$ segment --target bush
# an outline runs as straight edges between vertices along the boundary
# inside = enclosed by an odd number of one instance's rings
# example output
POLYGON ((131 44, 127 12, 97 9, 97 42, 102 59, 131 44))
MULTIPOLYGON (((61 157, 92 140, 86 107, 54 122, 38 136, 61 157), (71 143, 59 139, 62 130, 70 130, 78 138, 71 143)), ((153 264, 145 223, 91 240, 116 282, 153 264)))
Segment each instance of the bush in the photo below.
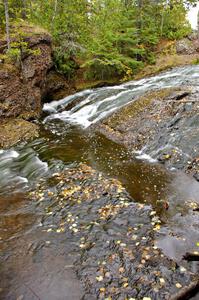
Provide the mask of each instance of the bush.
POLYGON ((81 67, 85 68, 86 70, 85 75, 85 79, 92 80, 90 79, 99 80, 105 80, 110 79, 114 77, 122 78, 126 80, 130 78, 137 70, 143 66, 143 63, 134 59, 120 55, 114 58, 110 57, 102 56, 103 55, 96 57, 87 61, 81 67))
POLYGON ((75 72, 79 67, 78 65, 70 54, 65 49, 65 51, 60 47, 56 47, 54 50, 53 57, 54 55, 54 60, 57 71, 66 76, 67 76, 68 79, 70 79, 74 76, 75 72))

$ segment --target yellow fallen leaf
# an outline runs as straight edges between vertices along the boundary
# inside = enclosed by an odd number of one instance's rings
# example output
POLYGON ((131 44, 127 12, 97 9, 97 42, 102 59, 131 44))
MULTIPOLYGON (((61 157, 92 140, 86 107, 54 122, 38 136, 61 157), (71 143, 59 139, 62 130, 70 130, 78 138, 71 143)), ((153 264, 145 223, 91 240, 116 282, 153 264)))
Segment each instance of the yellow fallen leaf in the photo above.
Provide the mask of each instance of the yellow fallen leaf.
POLYGON ((182 285, 180 283, 176 283, 176 287, 180 289, 181 287, 182 289, 182 285))
POLYGON ((99 282, 103 281, 103 276, 98 276, 97 275, 96 280, 99 282))
POLYGON ((155 231, 161 230, 159 229, 161 228, 159 224, 158 224, 152 229, 155 231))
POLYGON ((156 213, 156 211, 152 211, 150 214, 150 216, 154 216, 156 213))
POLYGON ((159 279, 161 284, 165 284, 165 282, 164 278, 161 278, 159 279))
POLYGON ((120 273, 124 273, 125 269, 122 267, 120 267, 119 270, 120 273))
POLYGON ((128 283, 127 282, 123 284, 123 287, 128 287, 128 283))

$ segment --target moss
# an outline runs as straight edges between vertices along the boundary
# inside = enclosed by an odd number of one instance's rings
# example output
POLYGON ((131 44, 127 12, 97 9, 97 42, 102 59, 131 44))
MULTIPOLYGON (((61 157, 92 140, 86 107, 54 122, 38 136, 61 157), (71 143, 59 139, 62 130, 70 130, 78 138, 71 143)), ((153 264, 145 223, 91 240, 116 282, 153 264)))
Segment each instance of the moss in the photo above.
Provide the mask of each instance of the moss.
POLYGON ((105 86, 118 84, 118 78, 116 78, 112 79, 103 81, 105 80, 97 80, 91 81, 83 80, 80 82, 77 81, 75 84, 77 91, 79 91, 87 89, 100 87, 105 86))
POLYGON ((199 59, 199 54, 187 55, 180 55, 174 54, 176 55, 162 55, 157 58, 156 63, 155 65, 148 65, 140 72, 133 78, 136 79, 140 79, 144 77, 154 75, 171 68, 193 64, 194 64, 195 61, 199 59))
POLYGON ((143 111, 156 99, 160 101, 162 100, 162 101, 172 93, 180 89, 171 88, 167 88, 169 89, 163 89, 159 91, 155 91, 148 93, 145 95, 140 97, 135 101, 131 103, 123 108, 118 112, 117 112, 107 119, 104 123, 111 127, 111 128, 115 128, 119 125, 124 123, 130 119, 130 118, 134 118, 140 114, 143 111))
MULTIPOLYGON (((0 63, 0 71, 6 71, 10 73, 17 73, 15 72, 19 73, 19 71, 17 67, 13 64, 10 63, 8 59, 4 59, 4 62, 2 63, 0 63)), ((1 60, 1 56, 0 58, 1 60)))
POLYGON ((0 148, 8 148, 16 144, 20 141, 25 141, 33 138, 37 136, 38 136, 38 126, 34 124, 21 119, 11 119, 13 120, 1 121, 0 130, 0 148))

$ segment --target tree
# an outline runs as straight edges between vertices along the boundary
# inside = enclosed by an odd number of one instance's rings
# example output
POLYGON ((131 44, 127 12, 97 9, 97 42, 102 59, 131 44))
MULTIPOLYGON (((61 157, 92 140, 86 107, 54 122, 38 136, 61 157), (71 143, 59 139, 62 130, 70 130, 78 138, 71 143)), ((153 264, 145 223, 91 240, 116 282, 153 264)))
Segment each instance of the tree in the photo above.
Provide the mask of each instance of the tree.
POLYGON ((197 19, 197 30, 198 40, 199 38, 199 12, 198 10, 197 19))
POLYGON ((86 74, 94 78, 106 78, 114 76, 125 77, 127 73, 131 75, 148 62, 153 63, 155 46, 161 38, 172 39, 179 39, 189 34, 192 29, 186 20, 186 14, 189 7, 196 4, 197 0, 84 0, 4 0, 4 7, 0 4, 0 15, 5 6, 5 20, 0 19, 3 29, 5 24, 8 48, 10 47, 10 29, 9 22, 19 23, 25 20, 40 26, 48 30, 53 35, 54 53, 54 57, 58 70, 70 77, 74 75, 77 68, 83 65, 86 69, 86 74))
POLYGON ((6 27, 6 33, 7 45, 7 49, 10 50, 10 32, 9 17, 9 13, 8 4, 8 0, 4 0, 5 13, 6 27))

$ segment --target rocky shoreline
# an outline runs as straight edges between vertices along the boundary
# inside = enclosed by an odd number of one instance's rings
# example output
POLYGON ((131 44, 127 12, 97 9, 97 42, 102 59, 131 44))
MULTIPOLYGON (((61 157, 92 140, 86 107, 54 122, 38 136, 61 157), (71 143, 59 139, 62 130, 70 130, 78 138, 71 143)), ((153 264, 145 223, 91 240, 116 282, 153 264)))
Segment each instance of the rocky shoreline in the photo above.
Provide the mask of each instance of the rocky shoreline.
POLYGON ((0 39, 0 120, 1 124, 0 147, 6 148, 10 147, 20 141, 28 140, 37 136, 36 131, 36 125, 31 121, 40 119, 44 99, 52 97, 61 91, 65 93, 68 88, 68 84, 65 78, 59 74, 54 69, 52 42, 50 34, 39 28, 29 26, 15 27, 15 33, 12 42, 22 44, 25 49, 21 51, 20 57, 13 57, 6 54, 6 39, 0 39), (23 39, 21 42, 21 35, 23 39))

